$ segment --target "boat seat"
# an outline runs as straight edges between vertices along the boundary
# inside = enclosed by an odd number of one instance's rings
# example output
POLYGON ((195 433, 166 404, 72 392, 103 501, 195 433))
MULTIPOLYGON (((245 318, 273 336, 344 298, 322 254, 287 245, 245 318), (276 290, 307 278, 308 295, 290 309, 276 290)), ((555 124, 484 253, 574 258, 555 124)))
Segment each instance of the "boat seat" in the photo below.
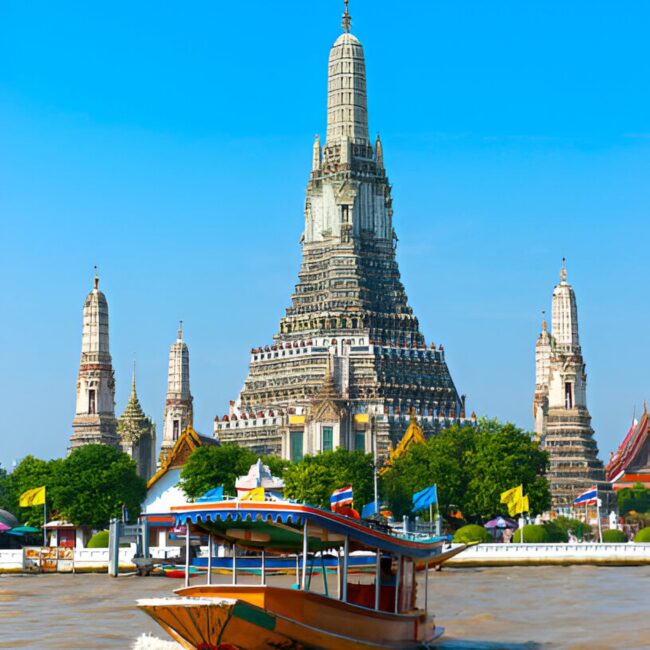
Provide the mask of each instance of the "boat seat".
MULTIPOLYGON (((375 607, 375 584, 370 584, 347 583, 347 602, 372 609, 375 607)), ((390 612, 394 611, 395 597, 395 586, 382 585, 380 589, 379 610, 390 612)))

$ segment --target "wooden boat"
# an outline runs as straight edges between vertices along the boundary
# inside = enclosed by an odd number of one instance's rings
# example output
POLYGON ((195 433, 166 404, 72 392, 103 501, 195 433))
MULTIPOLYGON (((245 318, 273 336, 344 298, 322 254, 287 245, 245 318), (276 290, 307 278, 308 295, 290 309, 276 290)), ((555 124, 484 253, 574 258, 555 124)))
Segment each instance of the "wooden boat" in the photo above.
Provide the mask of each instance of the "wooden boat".
MULTIPOLYGON (((184 566, 179 567, 175 565, 165 565, 161 567, 161 570, 166 577, 178 579, 179 578, 185 578, 186 574, 186 570, 184 566)), ((197 568, 193 566, 189 566, 189 576, 200 575, 204 575, 206 571, 197 568)))
POLYGON ((206 585, 189 586, 189 577, 184 588, 176 590, 177 597, 139 600, 137 605, 155 619, 176 641, 189 650, 364 650, 425 648, 443 633, 427 612, 426 571, 423 609, 416 609, 416 565, 422 562, 427 569, 465 547, 445 549, 446 538, 417 539, 407 534, 397 535, 373 528, 363 522, 314 507, 288 502, 223 501, 215 504, 199 503, 173 508, 177 525, 186 525, 188 542, 191 531, 210 535, 210 550, 214 541, 231 544, 233 549, 232 584, 211 584, 212 572, 208 565, 206 585), (294 590, 266 585, 266 553, 301 555, 300 584, 294 590), (330 594, 325 571, 322 575, 322 593, 316 593, 317 584, 312 584, 312 570, 324 553, 337 549, 340 558, 336 594, 330 594), (240 548, 261 553, 261 584, 238 584, 237 555, 240 548), (375 555, 374 580, 370 583, 348 581, 350 553, 356 550, 370 551, 375 555))

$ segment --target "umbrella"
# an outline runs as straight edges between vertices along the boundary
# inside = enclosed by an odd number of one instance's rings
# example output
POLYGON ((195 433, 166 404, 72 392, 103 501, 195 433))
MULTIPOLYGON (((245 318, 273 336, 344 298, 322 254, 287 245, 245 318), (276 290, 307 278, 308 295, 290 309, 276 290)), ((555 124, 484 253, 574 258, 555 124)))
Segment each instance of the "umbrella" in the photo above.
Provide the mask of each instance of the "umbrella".
POLYGON ((10 528, 17 526, 19 522, 14 515, 9 512, 5 510, 0 509, 0 523, 6 525, 10 528))
POLYGON ((11 527, 1 522, 0 523, 0 533, 8 531, 11 527))
POLYGON ((27 535, 31 534, 40 533, 41 529, 28 526, 19 526, 10 530, 8 534, 15 535, 27 535))
POLYGON ((484 524, 484 527, 489 529, 498 528, 502 529, 507 528, 515 529, 519 526, 514 522, 501 516, 499 516, 484 524))

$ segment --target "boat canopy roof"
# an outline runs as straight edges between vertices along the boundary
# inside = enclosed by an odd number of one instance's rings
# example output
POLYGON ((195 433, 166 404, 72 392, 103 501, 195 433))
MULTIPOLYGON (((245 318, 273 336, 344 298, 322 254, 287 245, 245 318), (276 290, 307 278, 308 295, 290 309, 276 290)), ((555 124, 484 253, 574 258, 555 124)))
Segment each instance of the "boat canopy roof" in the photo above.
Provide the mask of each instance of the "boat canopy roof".
POLYGON ((245 501, 233 500, 210 503, 195 503, 172 507, 176 525, 189 525, 228 543, 235 543, 246 548, 274 553, 300 553, 303 547, 304 527, 307 523, 309 553, 341 548, 347 535, 351 550, 379 550, 383 552, 420 559, 433 558, 440 550, 440 546, 447 538, 436 537, 424 539, 406 534, 394 535, 371 527, 364 522, 312 506, 284 501, 245 501))

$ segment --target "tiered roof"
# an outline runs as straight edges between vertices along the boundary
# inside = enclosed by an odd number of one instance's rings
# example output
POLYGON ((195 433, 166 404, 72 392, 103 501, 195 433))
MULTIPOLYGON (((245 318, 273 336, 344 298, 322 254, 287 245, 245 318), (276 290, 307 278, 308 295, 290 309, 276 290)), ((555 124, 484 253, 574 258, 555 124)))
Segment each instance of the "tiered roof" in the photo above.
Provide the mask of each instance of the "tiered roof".
POLYGON ((646 487, 650 487, 650 421, 645 403, 644 410, 638 422, 633 422, 618 450, 611 458, 606 468, 607 479, 614 484, 614 489, 618 490, 627 487, 631 487, 635 483, 643 483, 646 487))

